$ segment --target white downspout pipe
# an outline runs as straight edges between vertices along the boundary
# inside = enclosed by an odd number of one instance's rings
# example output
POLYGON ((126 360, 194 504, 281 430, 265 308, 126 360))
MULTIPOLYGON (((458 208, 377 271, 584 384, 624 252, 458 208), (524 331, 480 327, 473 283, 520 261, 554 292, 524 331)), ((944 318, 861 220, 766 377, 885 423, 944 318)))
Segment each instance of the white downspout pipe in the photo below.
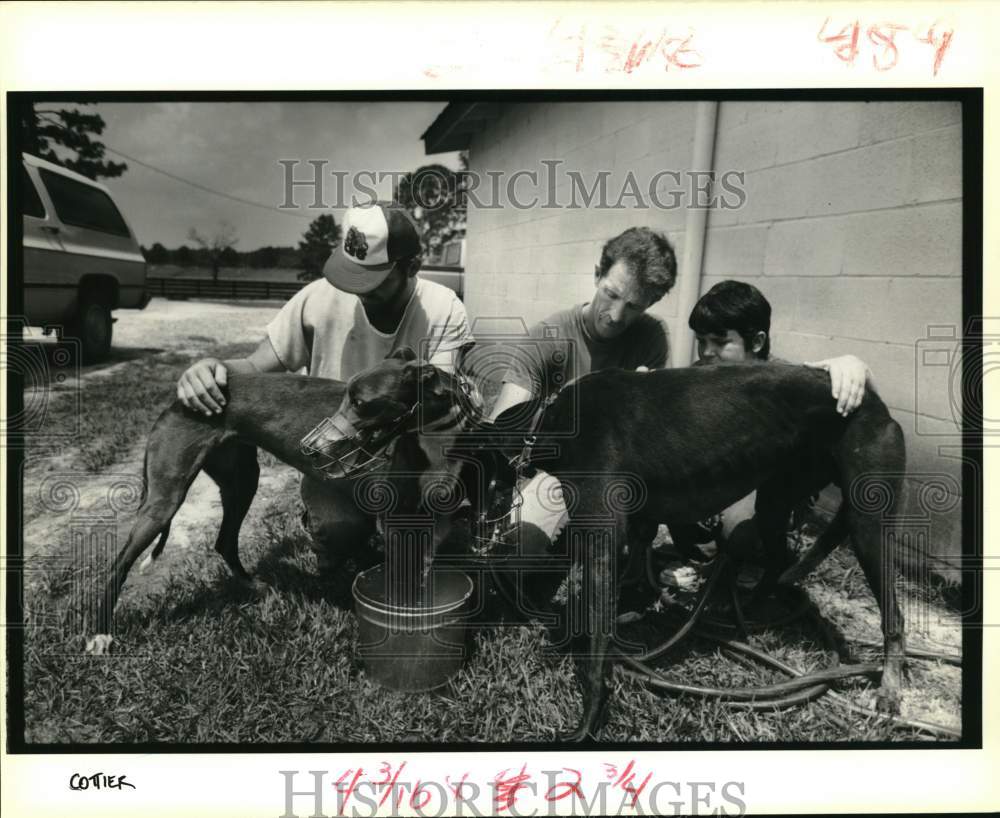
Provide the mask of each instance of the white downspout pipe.
MULTIPOLYGON (((671 365, 676 368, 689 366, 694 359, 695 352, 694 333, 688 326, 688 317, 700 294, 703 271, 703 258, 709 208, 691 206, 696 203, 689 200, 684 233, 684 250, 678 277, 678 331, 672 345, 671 365)), ((714 150, 716 145, 718 101, 704 101, 698 103, 695 113, 695 128, 691 171, 714 171, 714 150)))

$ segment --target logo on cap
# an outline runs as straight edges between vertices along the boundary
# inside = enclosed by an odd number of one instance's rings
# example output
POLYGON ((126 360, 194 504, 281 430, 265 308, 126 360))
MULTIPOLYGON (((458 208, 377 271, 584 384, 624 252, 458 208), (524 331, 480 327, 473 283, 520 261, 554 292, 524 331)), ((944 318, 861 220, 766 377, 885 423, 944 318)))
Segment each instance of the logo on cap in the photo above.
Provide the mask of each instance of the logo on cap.
POLYGON ((368 251, 368 245, 365 235, 352 226, 348 231, 347 235, 344 242, 344 252, 360 260, 364 260, 368 251))

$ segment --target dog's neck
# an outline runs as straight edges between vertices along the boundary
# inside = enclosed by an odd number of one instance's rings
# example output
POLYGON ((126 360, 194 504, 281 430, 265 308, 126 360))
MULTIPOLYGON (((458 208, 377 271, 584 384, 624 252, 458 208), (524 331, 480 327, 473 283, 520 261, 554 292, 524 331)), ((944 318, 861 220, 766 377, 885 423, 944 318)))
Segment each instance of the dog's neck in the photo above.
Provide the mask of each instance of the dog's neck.
MULTIPOLYGON (((400 440, 396 450, 403 461, 413 460, 414 449, 419 449, 426 461, 419 470, 423 473, 419 483, 445 480, 458 482, 464 464, 463 460, 449 456, 449 452, 466 431, 482 423, 482 400, 474 386, 462 377, 439 371, 440 387, 422 396, 420 408, 414 413, 414 424, 402 436, 410 441, 400 440)), ((417 465, 412 462, 399 462, 396 467, 413 470, 417 465)))

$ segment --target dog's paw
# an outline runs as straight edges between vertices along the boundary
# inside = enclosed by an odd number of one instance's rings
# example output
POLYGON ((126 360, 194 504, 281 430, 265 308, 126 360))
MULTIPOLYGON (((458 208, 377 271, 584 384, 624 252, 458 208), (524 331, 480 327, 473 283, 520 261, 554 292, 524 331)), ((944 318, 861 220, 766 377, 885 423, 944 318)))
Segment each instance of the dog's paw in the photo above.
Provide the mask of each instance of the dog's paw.
POLYGON ((883 688, 878 691, 875 700, 875 707, 877 711, 889 715, 899 715, 900 711, 900 695, 898 690, 893 689, 887 690, 883 688))
POLYGON ((87 641, 86 648, 86 653, 93 656, 106 655, 109 651, 114 638, 110 634, 97 634, 87 641))
POLYGON ((644 617, 643 613, 638 611, 627 611, 620 614, 616 617, 616 625, 625 625, 634 623, 642 620, 644 617))
POLYGON ((271 586, 257 578, 252 577, 250 578, 236 578, 237 583, 244 593, 255 599, 263 598, 268 592, 271 586))
POLYGON ((571 732, 557 734, 556 741, 562 743, 568 743, 579 744, 594 740, 589 731, 586 724, 571 732))
POLYGON ((788 586, 793 585, 802 580, 807 572, 802 563, 796 563, 783 571, 777 579, 777 584, 783 586, 788 586))

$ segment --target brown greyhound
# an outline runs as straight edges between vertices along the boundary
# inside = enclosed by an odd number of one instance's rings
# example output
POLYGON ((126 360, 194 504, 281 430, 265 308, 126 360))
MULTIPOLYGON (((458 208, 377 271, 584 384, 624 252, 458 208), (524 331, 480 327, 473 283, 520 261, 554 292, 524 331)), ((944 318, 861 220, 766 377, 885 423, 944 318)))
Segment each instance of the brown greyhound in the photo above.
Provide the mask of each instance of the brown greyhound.
MULTIPOLYGON (((159 537, 150 558, 158 557, 166 543, 172 521, 196 476, 203 470, 219 485, 224 513, 215 546, 237 580, 253 591, 262 591, 262 583, 248 575, 239 558, 238 533, 258 487, 257 447, 264 449, 323 486, 331 478, 385 461, 389 469, 354 482, 355 496, 364 508, 364 493, 372 497, 370 512, 385 511, 384 497, 392 495, 397 514, 425 506, 434 512, 433 548, 448 536, 452 512, 463 498, 464 486, 477 484, 459 476, 470 461, 442 456, 448 442, 460 434, 476 395, 470 395, 464 381, 419 361, 409 348, 395 351, 378 367, 344 382, 286 374, 231 374, 226 388, 227 400, 223 413, 209 417, 193 412, 176 400, 158 417, 148 438, 144 466, 144 496, 126 543, 120 551, 99 601, 86 650, 94 654, 104 653, 111 644, 111 621, 123 583, 136 559, 159 537), (322 459, 322 446, 308 454, 301 443, 319 423, 335 410, 355 425, 364 444, 350 454, 357 462, 344 461, 340 474, 322 459), (394 442, 391 459, 385 449, 394 442), (358 406, 364 406, 364 417, 357 415, 358 406), (379 433, 392 430, 379 441, 379 433)), ((345 543, 320 542, 317 548, 337 552, 345 543)))

